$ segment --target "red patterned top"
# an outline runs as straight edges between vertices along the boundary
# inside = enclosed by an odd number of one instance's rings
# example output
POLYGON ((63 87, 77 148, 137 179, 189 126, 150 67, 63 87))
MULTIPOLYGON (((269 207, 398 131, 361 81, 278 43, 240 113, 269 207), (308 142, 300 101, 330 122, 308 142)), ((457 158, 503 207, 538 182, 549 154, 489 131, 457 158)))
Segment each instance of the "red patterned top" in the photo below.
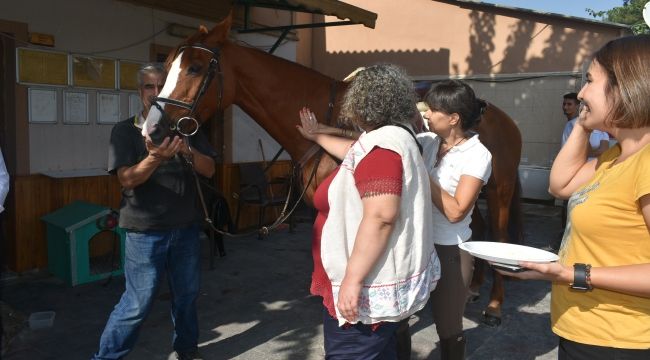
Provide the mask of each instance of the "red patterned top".
MULTIPOLYGON (((357 188, 362 198, 372 196, 391 194, 401 196, 402 190, 403 167, 400 155, 390 150, 375 147, 363 159, 356 168, 354 175, 357 188)), ((314 193, 313 203, 318 212, 313 228, 312 245, 312 254, 314 266, 310 291, 312 295, 322 296, 324 305, 332 317, 336 318, 336 315, 331 283, 324 269, 321 258, 321 238, 322 230, 329 212, 328 188, 340 168, 336 168, 319 186, 314 193)))

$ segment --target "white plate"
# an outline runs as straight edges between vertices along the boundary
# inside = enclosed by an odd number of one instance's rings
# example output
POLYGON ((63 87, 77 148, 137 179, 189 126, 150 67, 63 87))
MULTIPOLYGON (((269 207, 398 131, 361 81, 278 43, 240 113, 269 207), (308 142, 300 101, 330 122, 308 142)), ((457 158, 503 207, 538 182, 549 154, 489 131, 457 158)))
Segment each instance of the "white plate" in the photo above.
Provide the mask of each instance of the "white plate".
POLYGON ((519 261, 525 261, 542 263, 558 261, 558 255, 547 251, 532 247, 506 243, 478 241, 469 241, 459 245, 459 248, 467 252, 476 257, 489 261, 517 266, 519 261))

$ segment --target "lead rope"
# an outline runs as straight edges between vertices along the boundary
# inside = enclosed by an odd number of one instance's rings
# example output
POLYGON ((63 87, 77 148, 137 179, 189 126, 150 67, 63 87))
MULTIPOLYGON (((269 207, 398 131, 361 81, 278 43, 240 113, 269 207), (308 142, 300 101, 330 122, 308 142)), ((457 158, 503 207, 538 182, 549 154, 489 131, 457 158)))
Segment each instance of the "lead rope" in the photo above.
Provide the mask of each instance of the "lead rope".
MULTIPOLYGON (((294 179, 297 167, 295 164, 293 167, 286 199, 279 217, 271 224, 267 226, 264 226, 259 229, 240 234, 234 234, 217 228, 210 217, 209 214, 203 193, 201 190, 200 181, 191 156, 183 155, 183 158, 189 166, 193 175, 204 215, 204 221, 208 224, 211 229, 219 234, 235 238, 240 237, 246 237, 256 233, 258 234, 267 235, 287 219, 288 219, 295 210, 304 196, 309 186, 314 178, 321 158, 319 157, 310 175, 307 185, 303 189, 300 195, 289 212, 286 214, 293 188, 294 179)), ((184 141, 190 150, 189 139, 186 135, 184 141)))

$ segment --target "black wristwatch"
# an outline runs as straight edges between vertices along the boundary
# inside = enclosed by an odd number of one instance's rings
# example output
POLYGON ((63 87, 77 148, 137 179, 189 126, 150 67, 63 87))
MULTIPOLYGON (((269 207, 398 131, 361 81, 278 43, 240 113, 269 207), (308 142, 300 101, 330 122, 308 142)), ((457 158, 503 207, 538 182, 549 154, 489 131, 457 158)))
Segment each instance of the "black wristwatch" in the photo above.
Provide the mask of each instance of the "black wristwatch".
POLYGON ((574 281, 570 284, 570 288, 577 291, 591 291, 593 288, 591 284, 590 274, 591 264, 575 263, 573 267, 574 267, 574 281))

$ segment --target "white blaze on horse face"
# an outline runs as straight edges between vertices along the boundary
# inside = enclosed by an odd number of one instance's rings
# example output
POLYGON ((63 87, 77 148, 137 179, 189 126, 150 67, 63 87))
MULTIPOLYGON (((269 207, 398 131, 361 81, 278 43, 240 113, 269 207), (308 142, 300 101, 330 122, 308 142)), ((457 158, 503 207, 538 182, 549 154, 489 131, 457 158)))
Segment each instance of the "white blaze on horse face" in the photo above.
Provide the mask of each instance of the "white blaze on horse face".
MULTIPOLYGON (((182 51, 173 62, 166 78, 163 88, 157 97, 164 98, 168 98, 175 88, 181 70, 180 66, 182 55, 182 51)), ((142 130, 142 134, 145 138, 150 139, 149 134, 153 132, 156 126, 160 121, 162 117, 162 113, 154 106, 152 106, 149 111, 146 120, 143 125, 142 130)), ((164 109, 166 103, 158 101, 159 106, 164 109)))

